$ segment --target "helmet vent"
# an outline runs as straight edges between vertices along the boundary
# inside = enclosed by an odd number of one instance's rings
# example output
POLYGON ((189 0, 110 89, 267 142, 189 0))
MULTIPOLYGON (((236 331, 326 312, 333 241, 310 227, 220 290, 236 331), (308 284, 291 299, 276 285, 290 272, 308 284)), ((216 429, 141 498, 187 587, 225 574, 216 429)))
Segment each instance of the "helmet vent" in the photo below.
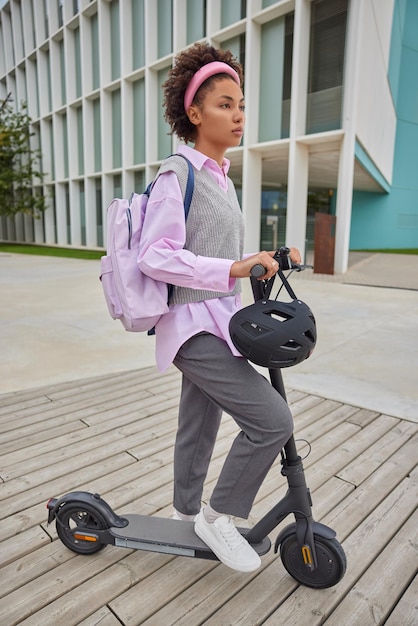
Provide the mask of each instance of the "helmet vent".
POLYGON ((296 342, 296 341, 292 339, 284 343, 282 347, 285 348, 292 350, 297 350, 301 348, 301 347, 300 343, 296 342))
POLYGON ((288 321, 289 317, 278 313, 276 312, 269 312, 268 314, 271 318, 280 322, 283 322, 288 321))
POLYGON ((316 340, 312 332, 308 330, 304 332, 305 337, 307 337, 307 339, 313 343, 315 343, 316 340))

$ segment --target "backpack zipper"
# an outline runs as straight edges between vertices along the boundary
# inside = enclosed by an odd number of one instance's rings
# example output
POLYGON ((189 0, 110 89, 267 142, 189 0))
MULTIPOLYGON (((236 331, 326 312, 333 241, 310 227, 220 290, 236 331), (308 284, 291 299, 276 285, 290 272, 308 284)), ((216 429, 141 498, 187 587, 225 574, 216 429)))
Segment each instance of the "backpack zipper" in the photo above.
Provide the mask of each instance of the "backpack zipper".
POLYGON ((133 200, 134 194, 135 193, 132 193, 129 200, 129 205, 127 209, 126 210, 126 214, 128 226, 128 249, 131 249, 132 231, 132 220, 131 205, 133 200))
POLYGON ((126 209, 126 213, 128 228, 128 249, 131 249, 132 229, 132 218, 131 211, 130 207, 126 209))

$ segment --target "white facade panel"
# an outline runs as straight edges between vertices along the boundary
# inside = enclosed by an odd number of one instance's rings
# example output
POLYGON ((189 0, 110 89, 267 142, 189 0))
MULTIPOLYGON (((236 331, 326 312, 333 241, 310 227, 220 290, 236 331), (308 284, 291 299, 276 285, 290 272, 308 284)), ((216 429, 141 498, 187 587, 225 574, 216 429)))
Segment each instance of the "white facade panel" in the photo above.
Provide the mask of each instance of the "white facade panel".
POLYGON ((392 183, 392 176, 396 127, 396 113, 393 102, 388 79, 388 48, 390 42, 387 35, 387 22, 392 19, 393 7, 393 1, 386 0, 378 3, 371 0, 363 0, 359 3, 360 7, 359 18, 357 24, 350 24, 356 30, 355 45, 359 47, 357 52, 359 60, 355 79, 357 83, 355 107, 353 114, 355 121, 355 131, 357 138, 376 166, 388 182, 392 183))

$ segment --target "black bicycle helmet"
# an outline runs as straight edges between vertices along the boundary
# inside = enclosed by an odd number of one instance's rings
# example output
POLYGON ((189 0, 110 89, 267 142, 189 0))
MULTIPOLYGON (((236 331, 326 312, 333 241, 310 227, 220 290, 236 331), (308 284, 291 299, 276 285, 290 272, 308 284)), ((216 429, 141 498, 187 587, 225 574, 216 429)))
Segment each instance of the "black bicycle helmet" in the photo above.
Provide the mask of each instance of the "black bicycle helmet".
POLYGON ((317 335, 315 318, 309 307, 302 301, 296 299, 289 302, 283 302, 272 300, 259 300, 253 304, 238 311, 230 320, 229 331, 233 343, 240 353, 250 361, 258 365, 272 369, 289 367, 300 363, 310 356, 316 344, 317 335))

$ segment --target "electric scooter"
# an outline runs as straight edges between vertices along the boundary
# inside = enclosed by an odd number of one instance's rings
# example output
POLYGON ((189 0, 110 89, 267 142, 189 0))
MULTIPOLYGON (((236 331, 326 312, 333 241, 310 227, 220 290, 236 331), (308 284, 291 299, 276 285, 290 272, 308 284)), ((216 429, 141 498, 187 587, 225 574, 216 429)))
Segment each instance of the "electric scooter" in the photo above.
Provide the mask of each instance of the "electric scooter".
MULTIPOLYGON (((274 545, 274 553, 279 552, 284 567, 295 580, 306 586, 318 589, 331 587, 341 580, 346 570, 346 556, 334 530, 313 519, 311 495, 305 479, 302 460, 297 451, 293 434, 281 452, 281 473, 287 479, 288 487, 285 496, 252 527, 238 529, 259 555, 264 555, 271 549, 271 542, 268 536, 288 515, 293 514, 295 520, 280 531, 274 545)), ((117 515, 100 495, 82 491, 75 491, 58 498, 51 498, 47 504, 49 524, 55 519, 58 537, 67 548, 79 554, 89 555, 97 552, 109 544, 121 547, 195 558, 218 560, 216 556, 210 549, 194 532, 194 523, 190 522, 137 514, 117 515)), ((287 290, 296 298, 283 271, 300 271, 306 267, 291 263, 288 248, 281 248, 274 257, 279 263, 278 273, 267 281, 259 280, 266 270, 258 264, 252 268, 251 284, 255 300, 269 298, 275 277, 279 276, 287 290)), ((280 369, 269 369, 271 384, 287 400, 280 369)))

